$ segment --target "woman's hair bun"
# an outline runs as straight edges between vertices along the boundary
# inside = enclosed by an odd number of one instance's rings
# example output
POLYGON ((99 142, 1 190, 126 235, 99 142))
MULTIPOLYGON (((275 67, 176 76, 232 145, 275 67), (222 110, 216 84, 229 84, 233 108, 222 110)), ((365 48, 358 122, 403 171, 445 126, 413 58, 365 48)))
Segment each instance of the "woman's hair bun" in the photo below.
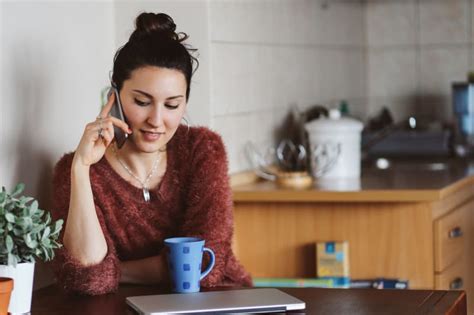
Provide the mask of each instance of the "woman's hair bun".
POLYGON ((180 41, 184 40, 186 38, 180 38, 180 34, 175 33, 176 25, 173 20, 170 16, 164 13, 141 13, 136 19, 136 27, 135 31, 131 34, 130 40, 156 35, 160 35, 172 39, 180 41))

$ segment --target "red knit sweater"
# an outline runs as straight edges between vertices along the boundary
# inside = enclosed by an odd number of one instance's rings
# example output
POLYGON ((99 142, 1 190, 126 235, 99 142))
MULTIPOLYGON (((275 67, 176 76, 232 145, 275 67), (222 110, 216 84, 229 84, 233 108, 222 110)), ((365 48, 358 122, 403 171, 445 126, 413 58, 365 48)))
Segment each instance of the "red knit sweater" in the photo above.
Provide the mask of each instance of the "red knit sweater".
MULTIPOLYGON (((90 168, 90 177, 96 210, 108 247, 108 253, 101 263, 91 266, 82 266, 79 261, 70 256, 64 247, 57 251, 52 265, 58 281, 65 290, 93 295, 107 293, 117 289, 120 277, 119 261, 134 260, 157 255, 162 252, 165 238, 177 236, 194 236, 206 239, 206 246, 214 251, 216 258, 215 266, 209 275, 201 281, 201 285, 206 287, 224 285, 251 285, 251 279, 236 259, 231 249, 231 243, 233 231, 233 208, 227 172, 227 158, 222 140, 218 135, 206 128, 180 126, 167 146, 167 169, 160 185, 150 191, 151 199, 149 203, 144 201, 141 189, 135 187, 118 175, 104 157, 90 168)), ((70 191, 70 172, 73 153, 63 156, 55 167, 53 183, 54 195, 53 217, 67 219, 70 191)))

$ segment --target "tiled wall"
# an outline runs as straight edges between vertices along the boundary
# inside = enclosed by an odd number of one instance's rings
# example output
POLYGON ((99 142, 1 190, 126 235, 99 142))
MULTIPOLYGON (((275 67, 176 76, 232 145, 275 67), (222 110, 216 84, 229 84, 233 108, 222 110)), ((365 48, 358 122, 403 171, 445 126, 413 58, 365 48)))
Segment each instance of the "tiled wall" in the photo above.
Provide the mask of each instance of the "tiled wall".
POLYGON ((279 125, 292 105, 302 109, 315 104, 334 105, 342 99, 348 99, 353 114, 360 115, 365 112, 366 74, 364 7, 362 1, 271 0, 212 0, 209 5, 211 52, 211 126, 222 135, 226 144, 230 162, 230 172, 236 172, 250 168, 244 153, 244 144, 250 140, 260 145, 270 145, 274 128, 279 125))
POLYGON ((367 51, 368 65, 368 115, 374 114, 384 105, 389 106, 396 119, 402 119, 411 114, 429 118, 448 119, 451 115, 451 81, 465 81, 468 70, 474 68, 474 0, 389 0, 385 1, 367 0, 366 7, 367 51))

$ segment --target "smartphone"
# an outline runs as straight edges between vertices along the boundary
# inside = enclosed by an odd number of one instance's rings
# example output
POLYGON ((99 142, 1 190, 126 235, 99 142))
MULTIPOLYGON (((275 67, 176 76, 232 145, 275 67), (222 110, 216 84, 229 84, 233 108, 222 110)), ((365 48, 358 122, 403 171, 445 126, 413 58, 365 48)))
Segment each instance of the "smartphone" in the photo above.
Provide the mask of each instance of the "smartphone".
MULTIPOLYGON (((122 105, 121 104, 118 91, 115 87, 111 87, 108 93, 108 99, 113 92, 115 95, 115 100, 110 112, 110 115, 119 119, 127 123, 128 125, 128 123, 123 113, 122 105)), ((120 128, 114 125, 114 137, 118 148, 120 149, 124 144, 128 137, 128 134, 126 133, 120 128)))

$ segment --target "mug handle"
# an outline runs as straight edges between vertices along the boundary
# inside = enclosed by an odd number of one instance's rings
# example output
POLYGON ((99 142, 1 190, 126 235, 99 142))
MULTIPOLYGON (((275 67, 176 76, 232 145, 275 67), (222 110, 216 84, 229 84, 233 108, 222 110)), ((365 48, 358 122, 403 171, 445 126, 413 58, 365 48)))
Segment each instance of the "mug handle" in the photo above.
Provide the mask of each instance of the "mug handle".
POLYGON ((200 280, 201 280, 208 275, 214 266, 215 264, 215 256, 214 252, 210 249, 206 247, 204 247, 203 250, 203 252, 208 252, 210 256, 210 262, 208 266, 205 271, 201 273, 200 280))

